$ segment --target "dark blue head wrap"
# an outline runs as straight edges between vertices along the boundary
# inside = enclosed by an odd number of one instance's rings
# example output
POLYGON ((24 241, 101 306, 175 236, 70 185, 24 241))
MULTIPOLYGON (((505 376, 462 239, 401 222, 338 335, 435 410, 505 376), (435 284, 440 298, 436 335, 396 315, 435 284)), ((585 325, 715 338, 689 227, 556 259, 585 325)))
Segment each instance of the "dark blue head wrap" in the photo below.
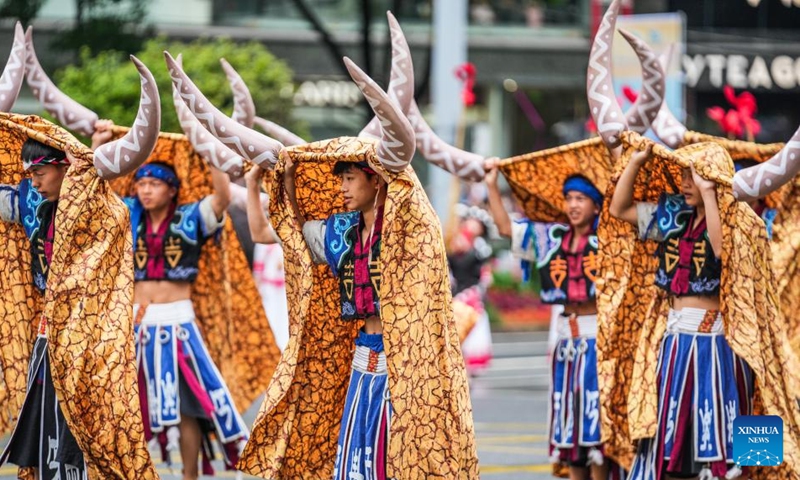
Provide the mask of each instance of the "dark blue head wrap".
POLYGON ((142 166, 138 169, 134 177, 134 180, 138 181, 139 179, 148 177, 163 181, 170 186, 175 188, 179 188, 180 182, 174 170, 170 167, 166 165, 157 163, 150 163, 142 166))
POLYGON ((587 196, 592 199, 596 206, 601 207, 603 202, 603 196, 599 190, 585 177, 581 175, 572 175, 564 182, 563 191, 565 197, 569 191, 577 191, 587 196))
POLYGON ((760 164, 756 160, 750 159, 742 159, 734 161, 735 172, 739 172, 740 170, 754 166, 760 164))

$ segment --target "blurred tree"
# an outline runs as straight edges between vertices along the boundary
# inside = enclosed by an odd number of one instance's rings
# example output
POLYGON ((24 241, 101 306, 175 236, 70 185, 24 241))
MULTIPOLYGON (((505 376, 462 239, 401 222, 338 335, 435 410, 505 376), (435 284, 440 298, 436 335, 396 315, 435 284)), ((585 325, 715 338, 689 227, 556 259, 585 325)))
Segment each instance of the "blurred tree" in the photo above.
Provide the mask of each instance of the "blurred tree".
MULTIPOLYGON (((162 105, 162 131, 181 132, 173 105, 171 81, 165 65, 163 51, 169 51, 174 57, 182 53, 185 71, 215 106, 228 114, 232 113, 233 97, 219 59, 224 57, 238 71, 249 88, 255 104, 257 115, 262 116, 304 135, 306 131, 290 121, 293 98, 292 72, 282 60, 276 58, 259 42, 238 44, 228 39, 200 39, 189 43, 173 42, 159 36, 146 42, 142 51, 135 54, 151 71, 156 78, 162 105)), ((80 64, 68 66, 56 73, 56 84, 69 96, 94 111, 102 118, 108 118, 121 125, 132 125, 139 101, 140 87, 139 78, 134 66, 123 53, 112 51, 101 52, 93 57, 89 48, 83 48, 80 53, 80 64)))
POLYGON ((36 17, 45 0, 2 0, 0 3, 0 18, 10 18, 19 20, 24 26, 29 25, 32 19, 36 17))
POLYGON ((147 15, 147 6, 151 0, 75 0, 75 20, 71 29, 65 30, 58 35, 51 46, 58 50, 76 52, 87 46, 92 54, 111 49, 127 53, 133 53, 141 49, 146 39, 153 36, 154 28, 145 22, 147 15))

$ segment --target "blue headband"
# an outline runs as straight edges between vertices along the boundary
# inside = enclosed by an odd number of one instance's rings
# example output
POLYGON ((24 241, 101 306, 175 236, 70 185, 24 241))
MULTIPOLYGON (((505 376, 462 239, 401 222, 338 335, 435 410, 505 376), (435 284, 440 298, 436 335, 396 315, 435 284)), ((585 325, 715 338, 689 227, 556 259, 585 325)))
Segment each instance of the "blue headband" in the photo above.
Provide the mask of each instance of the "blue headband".
POLYGON ((565 181, 563 187, 563 192, 565 196, 571 191, 577 191, 589 197, 598 207, 602 206, 603 200, 603 196, 599 190, 588 180, 581 176, 572 176, 565 181))
POLYGON ((145 177, 158 179, 172 187, 179 188, 180 182, 174 171, 170 168, 163 165, 153 164, 146 164, 139 168, 134 176, 134 180, 138 180, 145 177))

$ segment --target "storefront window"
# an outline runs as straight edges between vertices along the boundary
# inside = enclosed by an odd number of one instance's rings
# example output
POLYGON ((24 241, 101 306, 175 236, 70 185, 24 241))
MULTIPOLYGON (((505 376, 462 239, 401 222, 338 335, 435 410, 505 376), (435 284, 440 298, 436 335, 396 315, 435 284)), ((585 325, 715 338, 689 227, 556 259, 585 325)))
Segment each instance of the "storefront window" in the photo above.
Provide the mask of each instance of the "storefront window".
MULTIPOLYGON (((582 24, 585 0, 469 0, 469 24, 475 26, 514 26, 535 28, 542 26, 574 26, 582 24)), ((308 5, 328 28, 339 30, 354 30, 359 28, 365 2, 369 1, 374 22, 384 22, 383 11, 392 10, 405 25, 416 23, 427 24, 431 22, 432 0, 305 0, 308 5)), ((293 0, 215 0, 215 22, 219 24, 274 24, 281 21, 288 25, 292 20, 303 21, 303 16, 293 0)))

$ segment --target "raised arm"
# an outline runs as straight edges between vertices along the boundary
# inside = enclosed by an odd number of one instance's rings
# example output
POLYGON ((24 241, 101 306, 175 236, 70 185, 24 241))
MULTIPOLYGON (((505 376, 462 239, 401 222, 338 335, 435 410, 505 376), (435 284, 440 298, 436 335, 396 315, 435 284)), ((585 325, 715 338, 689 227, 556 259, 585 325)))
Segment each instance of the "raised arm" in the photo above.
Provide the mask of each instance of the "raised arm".
POLYGON ((301 228, 305 225, 305 220, 300 211, 296 196, 296 190, 295 181, 297 164, 293 163, 291 159, 287 159, 285 164, 284 179, 284 187, 295 215, 297 221, 301 228))
POLYGON ((500 235, 507 238, 511 238, 512 232, 511 219, 503 204, 498 185, 498 167, 496 158, 491 158, 486 160, 484 167, 486 172, 485 178, 488 194, 489 209, 500 235))
POLYGON ((617 182, 615 191, 609 206, 609 213, 614 217, 634 225, 638 225, 638 217, 636 205, 633 200, 633 196, 635 181, 638 173, 641 168, 651 157, 652 146, 649 144, 645 150, 634 153, 617 182))
POLYGON ((270 224, 265 211, 265 207, 262 203, 260 188, 260 184, 263 172, 260 167, 254 166, 245 176, 247 188, 247 206, 246 210, 251 237, 254 243, 272 244, 277 242, 277 237, 273 229, 270 224))
POLYGON ((720 258, 722 249, 722 235, 721 222, 716 193, 716 184, 711 181, 703 179, 695 170, 693 165, 691 171, 695 183, 700 190, 704 205, 707 230, 710 242, 716 258, 720 258))
POLYGON ((225 173, 213 167, 210 167, 213 189, 214 187, 214 193, 208 196, 213 211, 218 220, 221 220, 230 203, 231 198, 230 187, 230 179, 227 173, 225 173))

